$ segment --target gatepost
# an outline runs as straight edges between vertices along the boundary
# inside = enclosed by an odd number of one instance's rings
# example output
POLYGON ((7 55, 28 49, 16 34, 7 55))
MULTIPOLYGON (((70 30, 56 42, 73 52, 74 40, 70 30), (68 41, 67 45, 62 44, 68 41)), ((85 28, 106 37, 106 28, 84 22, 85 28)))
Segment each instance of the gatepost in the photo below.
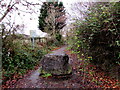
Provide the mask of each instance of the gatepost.
POLYGON ((32 45, 33 50, 34 49, 35 43, 36 31, 34 30, 30 30, 30 34, 32 45))

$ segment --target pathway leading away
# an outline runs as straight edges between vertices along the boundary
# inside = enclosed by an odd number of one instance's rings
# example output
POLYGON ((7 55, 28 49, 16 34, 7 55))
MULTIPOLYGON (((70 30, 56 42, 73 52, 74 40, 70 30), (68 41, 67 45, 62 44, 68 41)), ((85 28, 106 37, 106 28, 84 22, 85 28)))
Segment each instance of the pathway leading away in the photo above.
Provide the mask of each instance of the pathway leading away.
MULTIPOLYGON (((72 65, 73 69, 73 73, 70 78, 62 79, 44 78, 39 76, 40 73, 38 68, 37 70, 36 70, 32 72, 27 76, 22 79, 18 80, 16 84, 11 87, 13 88, 92 88, 90 87, 95 88, 96 86, 98 86, 93 83, 89 81, 85 80, 83 80, 83 72, 78 72, 77 68, 79 64, 77 58, 75 57, 73 57, 69 55, 70 63, 72 65)), ((58 54, 65 53, 66 46, 65 46, 61 48, 52 52, 51 54, 58 54)))

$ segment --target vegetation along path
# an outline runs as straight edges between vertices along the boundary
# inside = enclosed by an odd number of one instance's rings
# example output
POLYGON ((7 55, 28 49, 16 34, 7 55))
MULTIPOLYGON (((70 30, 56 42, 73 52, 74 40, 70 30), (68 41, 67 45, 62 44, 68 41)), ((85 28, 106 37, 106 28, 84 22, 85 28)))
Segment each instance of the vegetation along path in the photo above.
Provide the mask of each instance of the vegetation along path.
MULTIPOLYGON (((79 70, 80 66, 80 62, 82 62, 76 58, 78 57, 74 54, 70 54, 70 51, 66 50, 66 46, 65 46, 61 48, 52 52, 53 53, 58 53, 56 54, 66 52, 69 56, 70 64, 72 65, 73 71, 72 75, 68 78, 62 78, 58 77, 54 78, 55 77, 49 77, 45 78, 44 76, 44 78, 39 76, 40 72, 39 73, 39 68, 36 70, 30 73, 30 74, 19 80, 17 82, 15 85, 11 86, 11 88, 99 88, 102 87, 95 82, 96 81, 91 81, 93 80, 89 78, 90 75, 88 74, 84 75, 86 74, 84 72, 79 70), (85 79, 84 76, 87 76, 86 77, 85 79)), ((109 86, 112 87, 111 83, 109 86)), ((101 84, 102 86, 102 83, 101 84)))

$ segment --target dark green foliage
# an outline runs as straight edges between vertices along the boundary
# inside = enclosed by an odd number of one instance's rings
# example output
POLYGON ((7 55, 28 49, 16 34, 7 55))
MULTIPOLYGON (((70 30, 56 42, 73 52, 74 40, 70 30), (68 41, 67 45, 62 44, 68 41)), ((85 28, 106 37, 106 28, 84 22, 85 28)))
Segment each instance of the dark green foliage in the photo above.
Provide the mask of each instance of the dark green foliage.
POLYGON ((120 65, 120 3, 95 3, 93 7, 89 8, 88 18, 87 16, 82 22, 76 21, 78 22, 74 25, 78 26, 79 25, 81 27, 76 28, 76 34, 75 38, 76 42, 74 45, 76 48, 77 46, 76 50, 77 52, 81 51, 87 56, 92 56, 91 62, 99 66, 106 71, 110 70, 114 65, 120 65))
MULTIPOLYGON (((106 11, 102 10, 101 15, 99 16, 102 23, 100 23, 101 25, 100 24, 101 30, 99 31, 94 32, 96 33, 92 33, 93 35, 89 45, 90 47, 89 51, 93 53, 88 54, 91 55, 93 57, 93 61, 91 61, 95 64, 97 64, 105 66, 104 70, 105 69, 106 70, 110 69, 111 65, 115 65, 119 64, 115 62, 120 62, 119 59, 120 61, 119 53, 120 55, 120 46, 115 42, 120 42, 120 20, 119 22, 116 20, 119 20, 120 15, 118 11, 120 8, 118 5, 118 3, 117 3, 113 6, 109 5, 109 7, 105 7, 106 3, 104 6, 106 9, 115 10, 113 11, 112 11, 104 13, 102 13, 106 11)), ((101 9, 103 7, 102 5, 101 9)), ((119 4, 120 6, 120 3, 119 4)))
POLYGON ((63 2, 60 2, 59 5, 60 8, 64 7, 63 6, 63 2))
POLYGON ((44 32, 49 33, 54 39, 47 43, 47 45, 54 45, 52 44, 56 45, 61 44, 62 39, 61 41, 60 39, 62 38, 62 34, 61 36, 60 33, 59 33, 62 28, 66 25, 65 20, 66 20, 65 11, 64 7, 62 2, 58 2, 59 1, 55 2, 44 2, 40 10, 39 23, 39 29, 44 32))
POLYGON ((36 47, 33 50, 33 47, 32 49, 30 45, 25 43, 26 44, 23 44, 19 41, 15 40, 13 41, 9 41, 5 44, 9 44, 11 46, 7 47, 9 46, 4 46, 2 49, 2 62, 3 72, 3 76, 10 78, 15 74, 21 75, 25 73, 26 73, 27 70, 32 69, 33 69, 35 65, 38 65, 40 60, 45 53, 43 51, 36 47))
POLYGON ((61 42, 62 36, 61 34, 57 33, 56 36, 57 41, 61 42))
POLYGON ((47 13, 48 7, 48 6, 46 2, 45 1, 41 7, 39 19, 39 29, 42 31, 44 31, 44 28, 46 24, 45 21, 45 19, 48 15, 48 11, 47 13))
POLYGON ((117 64, 115 63, 119 60, 118 56, 119 58, 120 47, 116 45, 115 46, 117 35, 116 37, 113 33, 112 35, 112 32, 108 31, 103 31, 99 32, 94 34, 96 35, 93 35, 93 39, 91 41, 90 48, 90 52, 92 52, 91 54, 94 60, 92 62, 95 64, 104 64, 105 62, 105 60, 109 60, 109 64, 117 64))
POLYGON ((47 46, 54 46, 52 47, 56 46, 60 46, 63 45, 63 41, 62 40, 61 35, 57 35, 59 36, 56 36, 56 41, 52 39, 52 40, 47 41, 46 45, 47 43, 47 46))
POLYGON ((44 2, 40 10, 39 23, 39 29, 44 32, 48 32, 46 33, 51 32, 53 32, 54 28, 56 30, 54 31, 58 31, 57 32, 61 29, 66 25, 65 22, 66 19, 64 15, 65 15, 65 12, 64 7, 62 2, 44 2), (53 18, 49 18, 50 14, 51 16, 52 10, 53 8, 55 10, 53 18), (44 30, 47 28, 49 30, 44 30), (47 22, 46 19, 49 19, 47 22), (55 27, 55 28, 52 27, 56 26, 55 27), (54 20, 55 18, 55 22, 54 20))

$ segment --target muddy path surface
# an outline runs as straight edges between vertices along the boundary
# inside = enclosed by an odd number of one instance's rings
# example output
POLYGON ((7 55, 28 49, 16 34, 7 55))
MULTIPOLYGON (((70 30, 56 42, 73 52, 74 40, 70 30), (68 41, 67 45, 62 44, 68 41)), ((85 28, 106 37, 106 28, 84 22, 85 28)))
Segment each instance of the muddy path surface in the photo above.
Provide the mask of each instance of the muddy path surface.
MULTIPOLYGON (((72 64, 73 71, 72 75, 68 78, 64 78, 54 77, 44 78, 39 76, 40 72, 39 73, 39 68, 36 70, 31 72, 30 74, 23 78, 17 81, 15 85, 11 86, 11 88, 92 88, 90 87, 95 88, 98 86, 92 82, 88 81, 86 78, 86 81, 84 77, 83 79, 84 73, 79 71, 77 68, 80 64, 79 64, 80 62, 78 61, 76 56, 74 55, 70 55, 69 53, 69 58, 71 66, 72 64)), ((61 48, 52 52, 52 54, 58 53, 57 54, 61 53, 65 53, 63 52, 67 53, 66 48, 66 46, 65 46, 61 48)))

